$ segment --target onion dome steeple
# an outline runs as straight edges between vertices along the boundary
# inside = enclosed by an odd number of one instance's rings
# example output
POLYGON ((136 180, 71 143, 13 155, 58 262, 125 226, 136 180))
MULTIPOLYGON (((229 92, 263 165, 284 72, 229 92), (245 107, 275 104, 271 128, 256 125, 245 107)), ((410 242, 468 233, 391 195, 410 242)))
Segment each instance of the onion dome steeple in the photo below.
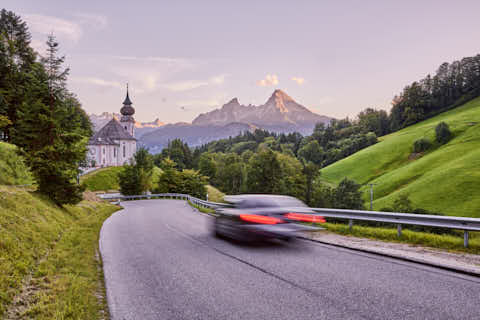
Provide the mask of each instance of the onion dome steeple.
POLYGON ((123 116, 131 116, 135 113, 135 109, 132 107, 132 103, 129 97, 128 87, 128 83, 127 86, 127 90, 126 97, 123 103, 123 106, 120 111, 123 116))

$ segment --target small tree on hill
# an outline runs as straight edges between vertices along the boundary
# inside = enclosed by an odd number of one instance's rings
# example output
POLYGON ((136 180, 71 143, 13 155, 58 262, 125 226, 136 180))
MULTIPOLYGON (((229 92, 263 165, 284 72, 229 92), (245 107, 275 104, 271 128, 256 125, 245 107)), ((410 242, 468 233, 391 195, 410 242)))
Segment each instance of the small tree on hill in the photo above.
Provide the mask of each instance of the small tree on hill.
POLYGON ((248 192, 255 193, 271 194, 278 193, 280 188, 280 182, 283 174, 281 170, 281 166, 275 153, 271 150, 267 148, 252 156, 249 160, 247 172, 247 184, 248 192))
POLYGON ((315 179, 319 177, 320 175, 320 167, 314 163, 308 161, 308 162, 303 161, 305 162, 301 163, 303 164, 303 174, 305 175, 306 181, 306 189, 305 200, 308 205, 311 205, 312 203, 313 187, 315 179))
POLYGON ((208 179, 199 172, 194 170, 188 169, 181 171, 177 171, 175 162, 168 158, 166 158, 161 163, 161 167, 163 171, 159 178, 158 185, 154 192, 157 193, 179 193, 188 194, 200 198, 205 198, 207 193, 206 186, 208 179))
POLYGON ((392 208, 394 212, 403 213, 409 213, 413 212, 413 209, 411 200, 409 199, 407 194, 401 194, 394 202, 392 208))
POLYGON ((448 142, 451 139, 452 135, 448 125, 444 122, 440 122, 436 127, 435 129, 436 137, 436 141, 442 144, 444 144, 448 142))
POLYGON ((422 138, 415 141, 413 147, 413 151, 416 153, 424 152, 429 149, 431 145, 430 141, 424 138, 422 138))
POLYGON ((154 165, 152 157, 145 148, 140 148, 135 154, 130 164, 124 165, 124 170, 118 174, 121 193, 125 195, 138 195, 143 194, 152 187, 152 174, 154 165))
POLYGON ((175 169, 176 163, 169 158, 165 158, 160 162, 160 166, 163 171, 159 178, 157 188, 153 190, 156 193, 171 193, 169 192, 175 193, 179 191, 178 187, 180 183, 179 172, 175 169))
POLYGON ((341 209, 356 209, 360 210, 364 208, 362 199, 361 198, 360 185, 349 179, 345 177, 340 183, 334 191, 333 200, 333 207, 341 209))

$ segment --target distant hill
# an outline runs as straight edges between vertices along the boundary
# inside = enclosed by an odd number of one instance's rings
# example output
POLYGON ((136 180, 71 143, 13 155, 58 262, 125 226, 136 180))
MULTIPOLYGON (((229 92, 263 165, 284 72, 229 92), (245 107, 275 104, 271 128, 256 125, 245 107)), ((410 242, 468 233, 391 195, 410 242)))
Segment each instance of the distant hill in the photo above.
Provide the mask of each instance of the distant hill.
POLYGON ((180 138, 190 146, 198 146, 207 143, 211 141, 238 135, 239 134, 246 131, 254 131, 256 127, 248 124, 240 123, 230 123, 226 125, 194 125, 187 123, 179 123, 175 124, 169 124, 161 127, 151 132, 144 134, 140 139, 140 143, 149 148, 150 153, 157 153, 167 146, 169 141, 180 138))
POLYGON ((258 128, 276 132, 299 132, 305 135, 311 134, 316 123, 329 123, 332 118, 314 113, 296 102, 284 92, 276 89, 266 103, 260 106, 241 105, 236 97, 220 108, 207 113, 201 114, 193 120, 192 124, 184 123, 165 125, 141 136, 139 141, 154 153, 158 152, 167 145, 169 140, 180 138, 191 146, 198 146, 212 141, 237 135, 247 130, 252 131, 258 128))
MULTIPOLYGON (((390 206, 399 195, 407 194, 415 207, 419 207, 435 212, 451 215, 480 217, 480 97, 459 107, 386 136, 380 138, 381 142, 360 151, 321 170, 323 181, 336 184, 346 177, 353 179, 358 183, 375 183, 374 190, 374 209, 379 210, 384 207, 390 206), (412 146, 414 141, 421 138, 426 138, 433 142, 435 138, 435 126, 442 121, 447 122, 455 137, 444 145, 433 144, 432 148, 423 155, 412 155, 412 146)), ((368 203, 368 193, 365 192, 365 201, 368 203)), ((369 187, 363 187, 364 191, 369 187)))

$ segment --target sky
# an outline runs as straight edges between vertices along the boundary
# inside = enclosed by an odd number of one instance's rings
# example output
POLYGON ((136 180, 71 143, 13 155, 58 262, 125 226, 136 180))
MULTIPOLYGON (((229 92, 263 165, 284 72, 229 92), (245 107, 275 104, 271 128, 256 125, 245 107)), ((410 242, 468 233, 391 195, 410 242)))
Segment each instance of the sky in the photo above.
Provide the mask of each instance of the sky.
POLYGON ((157 118, 166 123, 191 122, 197 115, 220 107, 236 96, 242 104, 264 104, 275 89, 283 90, 298 102, 317 113, 338 118, 353 117, 367 107, 389 110, 394 96, 410 83, 434 72, 440 64, 480 53, 480 1, 456 0, 347 1, 303 0, 290 1, 250 0, 235 1, 227 0, 168 0, 106 1, 2 0, 1 7, 15 12, 28 24, 32 37, 32 44, 40 53, 44 52, 47 35, 53 33, 57 38, 70 71, 68 87, 77 95, 87 113, 118 112, 125 96, 125 88, 128 81, 137 121, 152 121, 157 118))

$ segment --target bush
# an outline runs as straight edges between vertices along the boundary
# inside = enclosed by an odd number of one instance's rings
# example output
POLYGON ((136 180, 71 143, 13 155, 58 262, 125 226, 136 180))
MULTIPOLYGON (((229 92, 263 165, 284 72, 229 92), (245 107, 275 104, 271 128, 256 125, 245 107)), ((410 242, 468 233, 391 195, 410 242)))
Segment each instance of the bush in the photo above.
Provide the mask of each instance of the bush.
POLYGON ((416 153, 424 152, 429 149, 431 145, 430 141, 424 138, 423 138, 416 140, 413 145, 413 152, 416 153))
POLYGON ((436 137, 436 141, 440 143, 440 144, 444 144, 448 142, 451 139, 452 135, 448 125, 444 122, 440 122, 436 127, 435 129, 436 137))
POLYGON ((207 192, 206 185, 208 181, 208 178, 202 175, 198 171, 187 169, 180 171, 175 169, 176 163, 168 158, 166 158, 161 163, 163 171, 159 178, 157 187, 154 191, 154 193, 179 193, 188 194, 198 198, 205 199, 207 192))
POLYGON ((145 148, 140 148, 135 154, 130 164, 125 164, 122 171, 118 173, 120 190, 123 195, 138 195, 143 194, 152 187, 152 175, 154 166, 152 157, 145 148))

